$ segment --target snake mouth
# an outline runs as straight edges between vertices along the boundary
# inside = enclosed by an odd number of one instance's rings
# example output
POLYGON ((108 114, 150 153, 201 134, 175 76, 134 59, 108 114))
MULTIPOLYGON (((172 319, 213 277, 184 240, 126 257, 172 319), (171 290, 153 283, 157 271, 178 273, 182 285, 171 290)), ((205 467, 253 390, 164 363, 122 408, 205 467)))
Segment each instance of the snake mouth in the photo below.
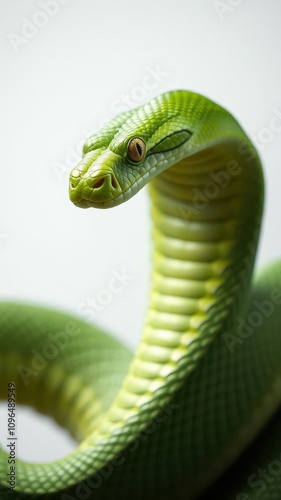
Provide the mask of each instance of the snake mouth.
POLYGON ((90 208, 97 208, 104 209, 111 208, 117 206, 122 203, 123 200, 124 202, 123 193, 122 195, 110 200, 106 201, 94 202, 90 200, 81 199, 74 202, 73 200, 73 203, 76 207, 85 209, 90 208))
POLYGON ((71 200, 76 207, 86 209, 86 208, 90 208, 91 205, 85 200, 84 201, 81 197, 81 199, 76 201, 71 200))

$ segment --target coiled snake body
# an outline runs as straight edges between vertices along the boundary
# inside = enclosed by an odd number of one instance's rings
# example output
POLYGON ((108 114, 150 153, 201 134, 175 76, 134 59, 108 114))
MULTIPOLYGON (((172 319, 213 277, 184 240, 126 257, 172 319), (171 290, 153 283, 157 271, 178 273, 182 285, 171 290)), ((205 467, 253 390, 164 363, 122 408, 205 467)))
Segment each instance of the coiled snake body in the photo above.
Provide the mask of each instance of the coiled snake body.
MULTIPOLYGON (((83 150, 83 158, 70 177, 70 199, 79 207, 111 208, 128 200, 149 182, 153 228, 153 264, 149 305, 139 346, 133 356, 128 349, 99 329, 67 314, 25 304, 4 303, 0 305, 0 351, 1 398, 6 400, 8 383, 15 383, 17 402, 33 405, 40 411, 51 415, 80 441, 77 449, 65 458, 46 464, 29 464, 17 459, 15 493, 11 492, 6 478, 9 471, 8 457, 4 448, 0 454, 1 498, 36 499, 145 499, 196 498, 228 468, 251 442, 279 406, 281 397, 280 360, 281 293, 281 265, 277 262, 260 272, 252 285, 252 274, 261 221, 263 201, 263 176, 257 152, 235 119, 224 109, 202 96, 186 91, 172 91, 157 97, 145 105, 117 116, 100 131, 88 139, 83 150), (40 370, 33 353, 46 349, 50 331, 57 344, 56 355, 40 370)), ((266 499, 281 498, 281 462, 279 475, 267 470, 267 477, 257 472, 259 467, 266 467, 280 459, 281 441, 277 415, 265 433, 248 453, 245 465, 213 493, 213 498, 266 499)))

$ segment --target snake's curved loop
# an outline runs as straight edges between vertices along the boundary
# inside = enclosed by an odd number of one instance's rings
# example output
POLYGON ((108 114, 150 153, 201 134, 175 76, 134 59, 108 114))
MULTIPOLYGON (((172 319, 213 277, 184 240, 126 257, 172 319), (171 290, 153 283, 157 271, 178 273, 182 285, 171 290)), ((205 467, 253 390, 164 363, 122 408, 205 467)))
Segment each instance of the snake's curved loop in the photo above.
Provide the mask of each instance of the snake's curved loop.
MULTIPOLYGON (((79 207, 111 208, 128 200, 149 182, 153 228, 153 267, 149 305, 139 346, 133 357, 126 348, 103 332, 74 317, 38 307, 6 303, 0 306, 1 373, 1 397, 5 399, 7 384, 12 381, 16 386, 18 401, 31 404, 41 411, 50 414, 80 440, 77 449, 65 458, 49 464, 28 464, 17 459, 15 492, 18 499, 128 498, 195 498, 229 466, 251 441, 280 403, 280 335, 281 314, 276 291, 274 313, 270 315, 266 294, 281 284, 281 266, 277 264, 266 271, 253 288, 252 273, 260 227, 263 203, 263 176, 257 152, 235 119, 226 110, 204 97, 190 92, 179 90, 160 95, 146 105, 119 115, 85 143, 82 160, 70 175, 70 199, 79 207), (41 352, 46 345, 46 336, 51 330, 58 354, 36 373, 33 350, 41 352), (263 320, 250 327, 245 318, 255 313, 255 303, 263 320)), ((0 458, 2 499, 12 495, 5 477, 9 472, 8 455, 2 451, 0 458)))

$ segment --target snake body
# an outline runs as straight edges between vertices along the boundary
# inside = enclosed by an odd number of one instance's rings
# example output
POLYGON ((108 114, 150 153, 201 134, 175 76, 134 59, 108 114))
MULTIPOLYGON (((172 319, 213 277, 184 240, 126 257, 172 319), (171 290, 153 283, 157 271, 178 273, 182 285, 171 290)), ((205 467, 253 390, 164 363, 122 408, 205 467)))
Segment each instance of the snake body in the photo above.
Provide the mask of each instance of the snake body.
MULTIPOLYGON (((3 448, 0 456, 1 498, 36 499, 149 499, 195 499, 222 474, 250 444, 278 408, 281 397, 281 348, 280 343, 281 309, 280 305, 281 265, 277 261, 252 277, 262 215, 264 192, 263 174, 257 152, 241 127, 231 114, 205 97, 191 92, 180 90, 162 94, 143 106, 118 115, 85 142, 82 160, 70 175, 70 200, 80 207, 110 208, 127 201, 149 182, 153 231, 153 262, 149 303, 139 346, 134 354, 108 334, 74 316, 41 307, 9 302, 0 304, 0 352, 1 399, 7 398, 7 386, 11 381, 15 384, 17 402, 33 405, 40 411, 51 415, 79 440, 77 449, 64 458, 48 464, 29 464, 17 459, 15 493, 10 492, 6 479, 9 468, 7 454, 3 448), (56 352, 43 367, 35 353, 46 352, 51 333, 56 352)), ((281 482, 277 473, 272 482, 256 477, 266 483, 264 496, 249 482, 245 466, 238 477, 228 479, 221 498, 281 499, 281 482)), ((276 437, 277 424, 272 424, 247 460, 250 475, 262 466, 262 461, 280 459, 276 437)), ((218 489, 212 498, 220 498, 218 489)))

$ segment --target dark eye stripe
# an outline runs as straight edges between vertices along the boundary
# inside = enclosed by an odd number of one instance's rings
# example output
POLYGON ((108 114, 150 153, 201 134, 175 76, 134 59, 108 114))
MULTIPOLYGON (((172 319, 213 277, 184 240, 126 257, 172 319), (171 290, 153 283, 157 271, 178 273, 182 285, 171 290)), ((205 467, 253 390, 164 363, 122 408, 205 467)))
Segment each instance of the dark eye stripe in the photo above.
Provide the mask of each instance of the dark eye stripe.
POLYGON ((176 131, 160 140, 159 142, 150 149, 148 154, 152 154, 156 153, 165 152, 172 150, 180 146, 190 139, 191 135, 192 137, 192 132, 186 129, 176 131))

